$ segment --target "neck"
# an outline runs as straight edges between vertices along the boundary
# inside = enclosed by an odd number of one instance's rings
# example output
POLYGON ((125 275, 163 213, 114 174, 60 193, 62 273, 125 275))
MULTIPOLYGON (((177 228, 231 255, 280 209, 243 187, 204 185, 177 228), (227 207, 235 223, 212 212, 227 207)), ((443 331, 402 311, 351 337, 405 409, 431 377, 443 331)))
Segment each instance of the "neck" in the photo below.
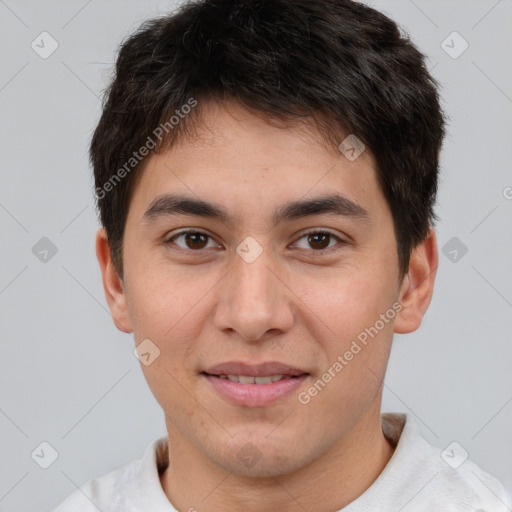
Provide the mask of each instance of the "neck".
POLYGON ((238 475, 220 467, 200 453, 174 428, 169 429, 170 464, 160 478, 163 490, 177 510, 207 512, 249 509, 253 512, 269 512, 277 510, 289 512, 301 509, 322 512, 340 510, 366 491, 380 474, 392 456, 394 448, 383 435, 380 420, 380 401, 369 408, 361 419, 342 440, 313 462, 291 473, 269 478, 257 478, 238 475))

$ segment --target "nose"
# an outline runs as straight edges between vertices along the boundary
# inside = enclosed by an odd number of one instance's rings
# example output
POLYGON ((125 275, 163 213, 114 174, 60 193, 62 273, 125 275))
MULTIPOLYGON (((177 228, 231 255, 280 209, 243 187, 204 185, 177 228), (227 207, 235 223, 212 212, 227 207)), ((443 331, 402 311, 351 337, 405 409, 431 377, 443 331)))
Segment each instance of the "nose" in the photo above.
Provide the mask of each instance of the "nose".
POLYGON ((215 312, 214 323, 216 327, 226 333, 237 333, 240 338, 246 341, 259 341, 282 334, 291 329, 294 321, 293 294, 265 251, 254 261, 249 263, 235 253, 233 265, 226 276, 222 281, 219 290, 218 302, 215 312))

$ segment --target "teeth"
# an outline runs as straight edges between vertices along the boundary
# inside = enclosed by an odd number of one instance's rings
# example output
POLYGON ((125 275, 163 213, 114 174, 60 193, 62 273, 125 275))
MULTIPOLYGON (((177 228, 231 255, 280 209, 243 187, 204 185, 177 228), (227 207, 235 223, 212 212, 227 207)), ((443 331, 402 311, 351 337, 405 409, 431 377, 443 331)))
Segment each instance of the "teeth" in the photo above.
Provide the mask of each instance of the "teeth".
POLYGON ((227 379, 231 381, 246 384, 267 384, 278 381, 284 378, 291 378, 288 376, 280 375, 276 375, 260 377, 231 375, 219 375, 219 377, 223 379, 227 379))
POLYGON ((255 377, 254 379, 256 384, 267 384, 272 383, 272 380, 271 376, 266 376, 268 377, 255 377))

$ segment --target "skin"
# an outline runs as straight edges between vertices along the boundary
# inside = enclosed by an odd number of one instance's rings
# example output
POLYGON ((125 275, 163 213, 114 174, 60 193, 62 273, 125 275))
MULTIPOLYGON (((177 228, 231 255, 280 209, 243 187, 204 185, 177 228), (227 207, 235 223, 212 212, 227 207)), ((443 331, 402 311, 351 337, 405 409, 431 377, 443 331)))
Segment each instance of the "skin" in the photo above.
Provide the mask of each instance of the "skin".
POLYGON ((142 370, 165 414, 170 450, 170 464, 161 477, 162 488, 176 509, 200 511, 249 510, 254 512, 303 510, 331 511, 340 509, 361 495, 375 480, 392 456, 393 448, 383 435, 380 420, 382 386, 394 334, 416 331, 431 299, 437 264, 436 234, 432 229, 425 241, 412 251, 409 272, 401 282, 391 211, 378 184, 373 157, 368 150, 352 162, 339 152, 328 148, 313 125, 273 126, 235 104, 206 104, 197 138, 182 140, 169 151, 149 157, 130 204, 124 236, 124 274, 122 280, 114 268, 104 228, 98 231, 96 245, 106 297, 116 326, 123 332, 133 333, 137 345, 148 337, 160 349, 160 356, 142 370), (266 407, 234 406, 219 395, 199 372, 216 364, 233 360, 250 362, 279 361, 304 369, 310 374, 298 391, 306 391, 347 350, 360 332, 376 322, 397 301, 403 309, 306 405, 299 403, 295 392, 266 407), (368 220, 332 214, 313 215, 273 225, 272 212, 287 202, 334 193, 342 194, 368 211, 368 220), (222 205, 233 218, 233 223, 194 215, 166 215, 150 221, 143 216, 154 199, 162 193, 181 194, 222 205), (256 239, 264 251, 253 263, 246 263, 235 250, 248 235, 256 239), (206 248, 190 247, 184 237, 168 240, 186 227, 210 234, 206 248), (236 455, 249 442, 262 454, 257 464, 247 468, 236 455), (308 241, 305 230, 335 234, 324 251, 308 241))

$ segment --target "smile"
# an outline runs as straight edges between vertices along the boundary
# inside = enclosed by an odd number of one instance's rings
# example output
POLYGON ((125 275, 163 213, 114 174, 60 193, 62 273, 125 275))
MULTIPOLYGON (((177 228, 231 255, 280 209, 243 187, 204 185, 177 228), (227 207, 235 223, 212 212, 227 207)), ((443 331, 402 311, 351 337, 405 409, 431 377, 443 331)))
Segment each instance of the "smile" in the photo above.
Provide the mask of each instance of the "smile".
POLYGON ((292 395, 297 393, 305 380, 311 376, 302 365, 299 366, 280 361, 267 361, 258 363, 245 361, 227 361, 204 369, 200 374, 207 382, 210 389, 222 400, 234 405, 248 407, 263 407, 271 405, 292 395))
POLYGON ((281 375, 259 376, 258 377, 239 375, 211 375, 223 379, 227 379, 232 382, 238 382, 244 384, 268 384, 279 381, 283 379, 297 378, 289 375, 281 375))

